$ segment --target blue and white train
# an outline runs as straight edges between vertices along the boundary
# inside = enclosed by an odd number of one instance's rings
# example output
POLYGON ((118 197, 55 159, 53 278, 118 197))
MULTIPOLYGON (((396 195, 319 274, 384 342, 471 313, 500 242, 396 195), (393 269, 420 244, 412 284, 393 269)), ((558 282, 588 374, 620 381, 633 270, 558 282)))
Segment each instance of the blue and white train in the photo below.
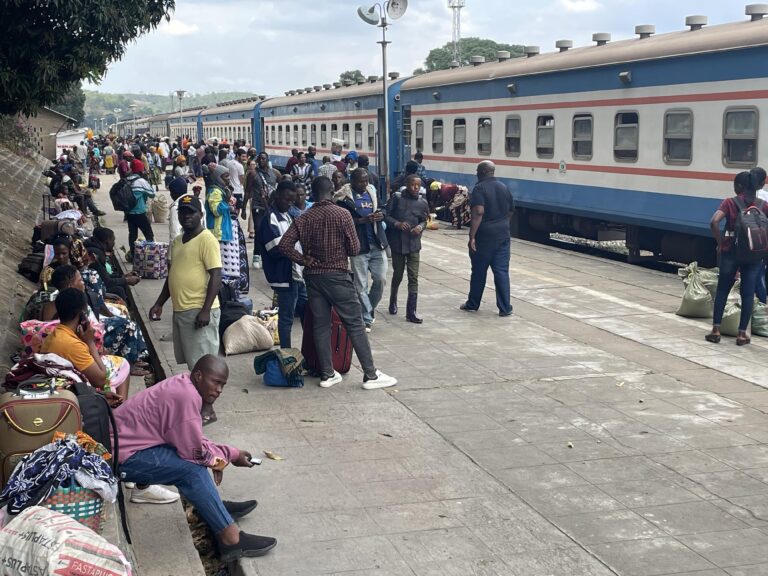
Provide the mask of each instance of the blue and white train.
MULTIPOLYGON (((520 237, 541 238, 554 231, 598 239, 624 234, 632 257, 638 258, 644 250, 667 260, 711 262, 714 252, 707 222, 721 200, 731 193, 734 174, 768 161, 760 136, 768 134, 768 24, 766 5, 747 5, 748 20, 709 27, 701 15, 687 18, 688 30, 656 35, 652 26, 637 26, 637 38, 612 42, 608 34, 594 34, 594 46, 573 48, 570 41, 558 41, 558 52, 540 54, 537 47, 527 47, 527 58, 509 58, 504 52, 492 63, 477 59, 472 66, 393 80, 388 89, 390 179, 403 170, 406 163, 418 149, 431 178, 472 186, 475 164, 486 159, 498 165, 496 175, 513 189, 518 207, 514 227, 520 237)), ((383 101, 381 80, 373 77, 363 83, 345 86, 328 84, 289 92, 282 97, 226 105, 200 111, 196 121, 199 138, 242 138, 270 154, 276 166, 283 166, 292 148, 317 147, 320 158, 329 152, 332 138, 344 139, 344 149, 368 154, 375 165, 382 146, 383 101)))

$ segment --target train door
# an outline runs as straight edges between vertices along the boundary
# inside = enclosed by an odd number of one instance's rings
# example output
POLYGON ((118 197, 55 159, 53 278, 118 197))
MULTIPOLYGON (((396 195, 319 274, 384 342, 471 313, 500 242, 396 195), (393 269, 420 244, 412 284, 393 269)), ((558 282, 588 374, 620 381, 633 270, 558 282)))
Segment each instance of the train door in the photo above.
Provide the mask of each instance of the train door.
POLYGON ((398 145, 398 157, 395 172, 400 173, 404 172, 405 165, 411 157, 411 106, 407 105, 402 105, 402 124, 400 132, 400 141, 398 145))

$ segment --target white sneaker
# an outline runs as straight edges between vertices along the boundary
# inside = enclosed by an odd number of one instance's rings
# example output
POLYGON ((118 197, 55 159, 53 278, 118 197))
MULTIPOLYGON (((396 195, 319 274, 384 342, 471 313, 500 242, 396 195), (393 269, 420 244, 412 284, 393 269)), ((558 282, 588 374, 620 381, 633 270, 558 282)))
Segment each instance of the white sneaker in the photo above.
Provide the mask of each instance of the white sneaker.
POLYGON ((387 375, 378 370, 376 370, 377 379, 364 379, 363 389, 369 390, 389 387, 393 386, 397 384, 397 380, 393 377, 387 375))
POLYGON ((137 488, 132 491, 130 501, 134 503, 168 504, 178 501, 180 497, 179 494, 164 487, 159 485, 151 485, 144 489, 139 489, 137 488))
POLYGON ((372 332, 372 328, 371 324, 366 324, 365 327, 365 331, 366 333, 370 333, 372 332))
POLYGON ((135 487, 136 486, 134 482, 124 482, 123 485, 125 488, 130 489, 134 489, 135 487))
POLYGON ((260 269, 262 268, 262 264, 261 257, 258 255, 254 255, 252 259, 252 263, 254 268, 256 269, 260 269))
POLYGON ((320 383, 319 382, 320 387, 327 388, 331 387, 336 384, 340 383, 342 380, 342 375, 334 370, 334 374, 330 378, 324 379, 321 378, 320 383))

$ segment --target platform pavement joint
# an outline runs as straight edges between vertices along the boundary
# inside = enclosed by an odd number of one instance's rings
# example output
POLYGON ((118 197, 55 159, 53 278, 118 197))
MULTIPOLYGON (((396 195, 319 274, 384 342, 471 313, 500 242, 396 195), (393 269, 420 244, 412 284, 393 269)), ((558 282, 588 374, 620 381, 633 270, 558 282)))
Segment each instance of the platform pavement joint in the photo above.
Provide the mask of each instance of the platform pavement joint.
MULTIPOLYGON (((363 391, 358 365, 334 388, 321 390, 311 378, 303 389, 264 388, 252 371, 252 355, 228 357, 231 379, 217 405, 219 421, 205 429, 211 437, 256 451, 270 450, 285 458, 250 470, 227 470, 221 490, 226 499, 258 498, 258 510, 241 521, 242 530, 277 536, 279 547, 263 558, 242 560, 238 572, 247 575, 463 576, 469 574, 524 576, 544 574, 578 576, 696 574, 700 576, 752 576, 768 572, 768 426, 768 391, 753 383, 765 369, 764 341, 742 349, 726 341, 718 347, 704 344, 705 323, 674 317, 682 288, 677 277, 519 241, 513 243, 512 272, 515 317, 503 319, 494 314, 490 289, 480 313, 457 311, 469 283, 465 233, 445 229, 428 235, 421 261, 420 310, 426 319, 422 326, 407 324, 401 316, 378 315, 371 338, 377 365, 398 377, 398 386, 388 391, 363 391)), ((161 321, 147 326, 156 349, 173 373, 184 368, 173 364, 169 308, 161 321)), ((133 291, 144 315, 161 288, 160 282, 144 280, 133 291)), ((251 299, 265 307, 271 296, 260 272, 252 270, 251 299)), ((123 243, 126 233, 119 217, 106 218, 123 243)), ((157 240, 167 238, 167 224, 156 224, 157 240)))

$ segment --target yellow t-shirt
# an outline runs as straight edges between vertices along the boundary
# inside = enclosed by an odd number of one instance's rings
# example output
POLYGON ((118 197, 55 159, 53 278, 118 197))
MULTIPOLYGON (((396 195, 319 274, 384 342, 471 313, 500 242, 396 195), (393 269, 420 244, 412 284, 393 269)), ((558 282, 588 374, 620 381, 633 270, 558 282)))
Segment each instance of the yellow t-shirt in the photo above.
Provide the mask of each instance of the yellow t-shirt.
POLYGON ((82 340, 67 325, 59 324, 50 335, 44 339, 41 348, 41 353, 53 353, 71 362, 76 369, 82 372, 89 368, 95 361, 90 352, 88 345, 82 340))
MULTIPOLYGON (((209 230, 205 230, 186 243, 182 241, 183 233, 176 237, 172 242, 170 248, 170 255, 171 265, 168 278, 169 289, 174 311, 179 312, 202 308, 204 304, 208 286, 209 276, 208 270, 222 268, 220 244, 209 230)), ((211 306, 215 309, 219 307, 218 297, 211 306)))

